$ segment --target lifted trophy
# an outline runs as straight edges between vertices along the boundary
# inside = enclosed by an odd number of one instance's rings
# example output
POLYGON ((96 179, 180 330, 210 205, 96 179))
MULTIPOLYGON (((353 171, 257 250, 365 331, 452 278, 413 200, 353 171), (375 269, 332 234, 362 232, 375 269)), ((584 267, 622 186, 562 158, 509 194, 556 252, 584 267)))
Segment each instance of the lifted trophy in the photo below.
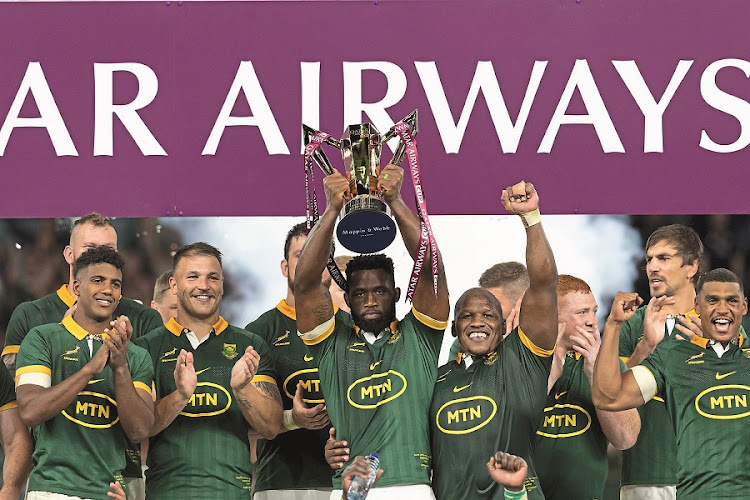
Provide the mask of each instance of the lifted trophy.
MULTIPOLYGON (((392 243, 396 234, 396 226, 389 209, 377 187, 377 181, 380 170, 380 160, 383 144, 392 138, 397 137, 396 126, 403 124, 409 125, 412 138, 417 132, 417 111, 415 110, 382 136, 371 123, 348 125, 341 140, 334 139, 329 135, 303 125, 304 140, 306 147, 306 162, 310 155, 327 176, 336 171, 320 147, 324 143, 341 150, 352 198, 346 202, 341 212, 337 232, 340 243, 349 250, 361 254, 380 252, 392 243)), ((399 166, 407 150, 404 141, 399 138, 398 146, 390 163, 399 166)))

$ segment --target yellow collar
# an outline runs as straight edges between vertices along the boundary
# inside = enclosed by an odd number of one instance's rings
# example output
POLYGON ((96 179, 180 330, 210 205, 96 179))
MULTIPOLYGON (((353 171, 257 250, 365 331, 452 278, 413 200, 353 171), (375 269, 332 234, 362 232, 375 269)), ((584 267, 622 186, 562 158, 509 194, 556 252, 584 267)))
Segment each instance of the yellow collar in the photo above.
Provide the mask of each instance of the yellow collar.
MULTIPOLYGON (((182 332, 185 328, 181 325, 172 317, 165 325, 168 331, 172 333, 176 336, 180 336, 182 332)), ((218 321, 213 325, 212 329, 217 336, 227 329, 229 325, 223 317, 219 316, 218 321)))
POLYGON ((76 302, 77 298, 71 295, 67 287, 67 284, 63 284, 56 292, 58 296, 68 307, 72 307, 76 302))
MULTIPOLYGON (((83 328, 74 320, 72 315, 67 315, 69 316, 64 317, 61 323, 78 341, 83 340, 90 333, 83 328)), ((108 337, 107 333, 102 333, 102 336, 108 337)))

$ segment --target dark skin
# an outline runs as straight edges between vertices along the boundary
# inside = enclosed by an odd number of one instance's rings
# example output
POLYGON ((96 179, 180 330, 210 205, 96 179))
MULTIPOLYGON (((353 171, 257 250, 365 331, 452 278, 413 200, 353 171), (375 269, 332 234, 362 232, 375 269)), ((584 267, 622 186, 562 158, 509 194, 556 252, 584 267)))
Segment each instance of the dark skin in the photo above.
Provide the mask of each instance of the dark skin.
POLYGON ((80 370, 60 383, 47 388, 32 384, 18 386, 17 397, 21 418, 28 427, 34 427, 54 417, 70 404, 94 376, 101 372, 108 364, 112 370, 120 422, 128 438, 137 443, 146 438, 154 418, 152 395, 148 391, 134 387, 127 363, 126 354, 133 329, 128 318, 123 315, 114 321, 110 320, 121 296, 122 272, 109 263, 97 263, 79 270, 73 283, 74 293, 78 296, 77 307, 73 314, 73 319, 88 332, 104 332, 103 344, 89 362, 80 370))

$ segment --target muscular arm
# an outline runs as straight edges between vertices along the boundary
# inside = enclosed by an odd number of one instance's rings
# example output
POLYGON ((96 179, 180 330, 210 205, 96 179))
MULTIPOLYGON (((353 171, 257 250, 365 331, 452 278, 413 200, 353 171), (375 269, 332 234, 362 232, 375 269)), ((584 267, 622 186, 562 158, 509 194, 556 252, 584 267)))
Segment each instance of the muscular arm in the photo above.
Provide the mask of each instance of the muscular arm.
POLYGON ((309 234, 302 249, 296 268, 294 288, 298 332, 308 332, 332 318, 334 314, 333 304, 329 290, 321 281, 322 274, 331 251, 334 227, 348 189, 348 182, 339 172, 328 176, 324 180, 328 202, 326 209, 322 216, 309 234))
POLYGON ((142 388, 136 388, 126 365, 113 371, 116 398, 120 422, 127 437, 132 441, 137 443, 148 437, 154 421, 154 405, 151 394, 142 388))
POLYGON ((14 500, 18 498, 21 490, 25 484, 31 468, 31 455, 33 451, 33 446, 28 428, 22 423, 17 407, 0 412, 0 431, 5 457, 3 468, 3 486, 0 492, 0 500, 14 500))
MULTIPOLYGON (((406 205, 401 196, 400 191, 403 179, 403 169, 389 164, 381 173, 379 177, 379 186, 384 192, 384 198, 390 207, 397 224, 406 248, 413 260, 417 257, 421 232, 421 225, 419 217, 406 205), (383 179, 387 174, 388 180, 383 179)), ((444 321, 448 319, 450 309, 447 285, 442 258, 439 259, 438 291, 436 296, 434 295, 429 250, 424 256, 423 274, 421 275, 414 292, 413 303, 416 310, 438 321, 444 321)))
POLYGON ((235 389, 234 394, 245 420, 259 433, 267 440, 273 440, 283 429, 282 420, 283 408, 280 394, 275 383, 262 381, 251 383, 240 389, 235 389))
POLYGON ((169 426, 184 408, 190 398, 181 396, 179 390, 176 390, 170 394, 157 400, 153 405, 154 419, 151 429, 149 433, 149 437, 155 436, 169 426))
POLYGON ((614 447, 619 450, 624 450, 630 448, 636 443, 641 427, 641 422, 638 410, 634 408, 622 411, 612 412, 599 409, 596 410, 598 420, 605 436, 614 447))
POLYGON ((597 409, 616 411, 634 408, 645 403, 638 384, 635 379, 631 369, 621 374, 618 354, 619 334, 622 322, 615 319, 610 316, 606 322, 602 337, 602 343, 595 363, 593 381, 591 385, 593 402, 597 409))
MULTIPOLYGON (((69 405, 94 376, 102 371, 107 360, 108 352, 107 346, 102 346, 88 363, 80 370, 58 384, 47 387, 30 383, 19 385, 16 390, 18 406, 21 419, 27 427, 32 428, 54 417, 69 405)), ((22 374, 18 380, 21 382, 22 374)))
POLYGON ((626 362, 627 367, 631 368, 640 364, 644 360, 652 353, 656 346, 651 346, 645 339, 641 339, 636 346, 635 350, 626 362))

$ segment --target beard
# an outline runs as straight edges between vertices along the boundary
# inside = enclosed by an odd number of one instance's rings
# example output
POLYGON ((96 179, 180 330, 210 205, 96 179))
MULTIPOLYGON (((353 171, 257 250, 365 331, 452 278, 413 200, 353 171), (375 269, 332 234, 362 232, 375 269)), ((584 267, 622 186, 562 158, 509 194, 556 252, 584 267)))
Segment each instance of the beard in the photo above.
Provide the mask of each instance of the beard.
POLYGON ((354 323, 357 326, 363 331, 372 333, 376 335, 387 328, 396 318, 396 304, 393 302, 389 311, 388 311, 383 315, 376 319, 366 319, 353 311, 351 312, 354 323))

